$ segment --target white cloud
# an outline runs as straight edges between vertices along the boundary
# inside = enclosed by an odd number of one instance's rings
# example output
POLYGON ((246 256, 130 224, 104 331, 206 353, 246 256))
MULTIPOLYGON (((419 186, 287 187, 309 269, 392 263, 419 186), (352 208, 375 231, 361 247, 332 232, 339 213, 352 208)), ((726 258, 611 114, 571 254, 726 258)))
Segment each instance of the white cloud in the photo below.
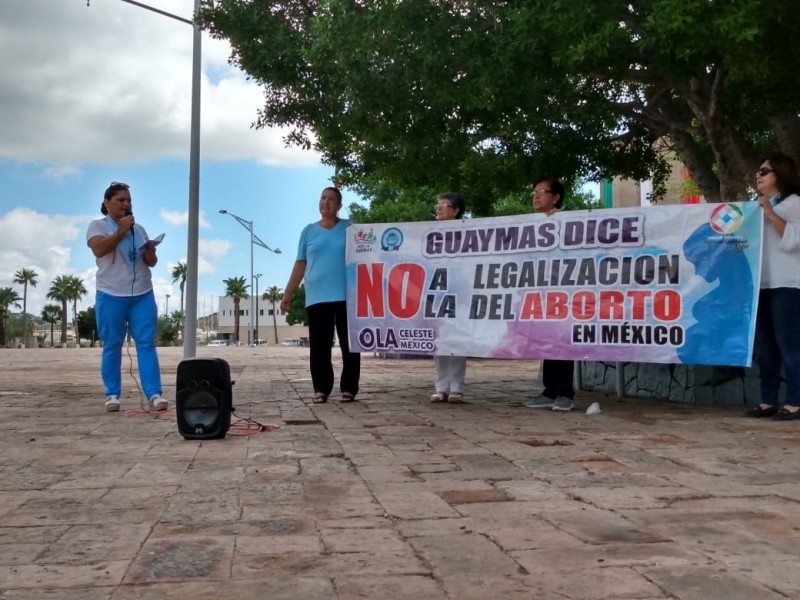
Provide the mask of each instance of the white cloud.
MULTIPOLYGON (((51 281, 58 275, 69 274, 81 276, 88 290, 87 274, 77 273, 70 266, 71 252, 66 243, 76 239, 83 230, 89 219, 85 216, 48 215, 35 212, 26 208, 16 208, 0 217, 0 238, 3 242, 4 251, 0 253, 0 287, 12 286, 22 298, 23 293, 22 286, 13 283, 14 275, 21 268, 33 269, 38 275, 36 287, 28 287, 28 313, 38 313, 43 305, 50 302, 46 296, 51 281)), ((92 272, 90 285, 94 286, 94 277, 92 272)))
MULTIPOLYGON (((188 211, 173 211, 163 208, 160 211, 160 217, 173 226, 186 226, 188 223, 188 211)), ((198 220, 200 228, 211 228, 210 224, 207 220, 203 211, 200 211, 198 220)))
POLYGON ((228 253, 231 247, 231 241, 224 239, 201 239, 199 243, 200 249, 200 253, 205 255, 210 258, 214 259, 223 257, 228 253))
MULTIPOLYGON (((88 8, 82 1, 24 0, 1 0, 0 9, 0 78, 4 83, 0 96, 3 108, 0 112, 0 157, 46 164, 45 170, 54 178, 70 175, 82 164, 108 164, 188 157, 191 95, 192 35, 191 26, 116 0, 94 0, 88 8)), ((226 43, 203 36, 202 48, 203 63, 201 125, 201 154, 205 160, 252 160, 269 165, 311 165, 319 162, 316 154, 286 147, 278 130, 255 130, 250 127, 263 103, 262 89, 225 63, 230 51, 226 43)), ((149 0, 152 6, 190 18, 193 0, 149 0)))

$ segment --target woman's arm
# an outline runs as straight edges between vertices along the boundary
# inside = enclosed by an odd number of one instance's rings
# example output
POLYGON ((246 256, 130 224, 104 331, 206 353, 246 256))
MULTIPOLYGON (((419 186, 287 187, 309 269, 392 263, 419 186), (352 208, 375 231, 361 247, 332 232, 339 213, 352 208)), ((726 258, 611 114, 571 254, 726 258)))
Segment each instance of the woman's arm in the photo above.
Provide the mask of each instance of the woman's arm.
MULTIPOLYGON (((133 215, 126 215, 117 221, 117 230, 109 235, 97 235, 93 236, 87 240, 87 245, 89 246, 96 258, 102 257, 115 250, 117 246, 134 225, 135 221, 133 215)), ((98 220, 90 224, 90 230, 97 227, 98 220)))
POLYGON ((115 232, 106 236, 99 235, 91 237, 87 242, 95 257, 100 258, 115 250, 115 249, 124 236, 125 232, 119 229, 115 232))
POLYGON ((770 202, 769 198, 763 196, 759 198, 759 203, 764 211, 764 217, 766 221, 772 225, 781 239, 784 235, 787 222, 776 213, 770 202))
POLYGON ((305 260, 297 260, 294 265, 289 280, 286 284, 283 297, 280 304, 281 311, 288 311, 291 301, 292 296, 300 284, 303 279, 305 270, 307 264, 305 260))

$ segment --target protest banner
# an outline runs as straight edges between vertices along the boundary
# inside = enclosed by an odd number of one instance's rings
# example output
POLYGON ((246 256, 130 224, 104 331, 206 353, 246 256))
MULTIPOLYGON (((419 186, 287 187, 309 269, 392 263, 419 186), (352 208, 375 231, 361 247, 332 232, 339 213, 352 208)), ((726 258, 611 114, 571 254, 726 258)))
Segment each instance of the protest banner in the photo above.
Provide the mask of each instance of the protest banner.
POLYGON ((763 217, 756 202, 674 205, 579 211, 466 220, 387 224, 353 224, 348 231, 347 250, 348 316, 351 350, 363 352, 418 354, 447 354, 478 357, 620 361, 750 366, 755 327, 763 217))

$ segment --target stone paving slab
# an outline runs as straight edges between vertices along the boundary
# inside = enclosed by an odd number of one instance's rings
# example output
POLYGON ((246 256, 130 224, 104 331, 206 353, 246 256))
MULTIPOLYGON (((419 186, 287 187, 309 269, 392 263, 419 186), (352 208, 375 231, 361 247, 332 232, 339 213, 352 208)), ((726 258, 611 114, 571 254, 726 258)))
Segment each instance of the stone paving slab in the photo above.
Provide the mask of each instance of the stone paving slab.
MULTIPOLYGON (((142 409, 134 351, 124 353, 122 413, 104 413, 98 349, 0 350, 0 553, 0 600, 153 600, 167 598, 202 600, 480 600, 500 598, 507 600, 771 600, 800 598, 800 469, 800 428, 795 424, 741 419, 741 409, 690 406, 579 391, 573 413, 526 409, 522 402, 540 392, 537 361, 469 360, 465 405, 431 404, 433 361, 363 356, 362 390, 356 403, 313 405, 306 348, 198 348, 198 355, 223 357, 231 363, 236 416, 278 428, 257 433, 234 428, 223 440, 185 441, 177 431, 174 412, 154 415, 142 409), (599 401, 602 414, 587 417, 582 410, 599 401)), ((166 397, 172 401, 181 348, 159 349, 166 397)))

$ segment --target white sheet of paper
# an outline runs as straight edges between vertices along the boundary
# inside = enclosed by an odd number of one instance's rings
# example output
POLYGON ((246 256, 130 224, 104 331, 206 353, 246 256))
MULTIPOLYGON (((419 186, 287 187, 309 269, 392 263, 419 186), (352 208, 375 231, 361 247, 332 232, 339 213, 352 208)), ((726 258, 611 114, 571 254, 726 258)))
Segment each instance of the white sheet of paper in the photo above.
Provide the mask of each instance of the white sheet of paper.
POLYGON ((163 232, 162 234, 161 234, 155 238, 149 240, 138 249, 142 250, 149 245, 155 247, 159 245, 163 239, 165 235, 163 232))

